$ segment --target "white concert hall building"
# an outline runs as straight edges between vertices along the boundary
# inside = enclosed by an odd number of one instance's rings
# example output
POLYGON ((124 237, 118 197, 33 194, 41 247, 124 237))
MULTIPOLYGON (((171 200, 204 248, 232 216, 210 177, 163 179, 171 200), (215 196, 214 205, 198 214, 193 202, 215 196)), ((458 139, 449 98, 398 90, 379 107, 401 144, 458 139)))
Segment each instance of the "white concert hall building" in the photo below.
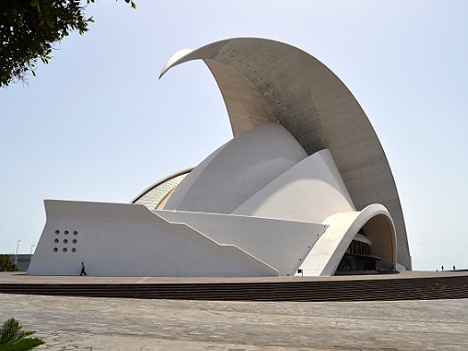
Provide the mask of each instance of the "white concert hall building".
POLYGON ((79 275, 81 261, 85 261, 88 275, 101 276, 246 277, 277 276, 323 276, 380 272, 411 269, 411 259, 400 201, 390 167, 376 133, 358 102, 337 76, 318 60, 302 50, 280 42, 251 38, 238 38, 215 42, 195 50, 183 50, 175 54, 164 67, 161 76, 175 66, 191 60, 203 60, 213 74, 224 98, 234 138, 216 150, 197 166, 172 175, 154 184, 126 204, 45 200, 47 220, 28 271, 29 275, 79 275))

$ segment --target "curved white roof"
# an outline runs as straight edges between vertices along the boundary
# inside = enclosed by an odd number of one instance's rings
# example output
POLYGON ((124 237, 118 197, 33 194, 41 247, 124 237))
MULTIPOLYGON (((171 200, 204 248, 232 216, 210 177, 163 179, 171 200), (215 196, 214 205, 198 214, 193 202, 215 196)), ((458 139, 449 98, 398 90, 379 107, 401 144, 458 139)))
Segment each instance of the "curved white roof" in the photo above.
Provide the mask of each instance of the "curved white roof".
POLYGON ((149 187, 143 191, 133 199, 130 203, 137 204, 141 204, 145 205, 148 209, 153 210, 157 209, 160 204, 165 201, 172 192, 193 169, 194 168, 189 168, 191 169, 186 169, 171 175, 153 184, 149 187))
POLYGON ((207 45, 196 50, 184 50, 179 52, 170 59, 162 71, 161 76, 174 66, 191 60, 202 59, 212 72, 225 101, 234 137, 261 124, 276 121, 286 128, 296 139, 309 155, 324 149, 329 149, 357 210, 361 210, 371 203, 381 203, 388 209, 394 221, 398 242, 398 261, 407 267, 411 268, 411 261, 402 211, 395 183, 387 159, 376 134, 360 105, 352 94, 336 75, 317 59, 301 50, 286 44, 270 40, 251 38, 237 38, 224 40, 207 45))

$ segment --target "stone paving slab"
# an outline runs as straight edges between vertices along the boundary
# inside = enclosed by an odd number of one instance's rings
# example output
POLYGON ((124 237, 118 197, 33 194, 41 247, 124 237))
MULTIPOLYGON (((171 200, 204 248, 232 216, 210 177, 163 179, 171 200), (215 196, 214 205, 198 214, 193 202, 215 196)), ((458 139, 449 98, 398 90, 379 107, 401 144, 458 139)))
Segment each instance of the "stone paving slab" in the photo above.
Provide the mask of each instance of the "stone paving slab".
POLYGON ((64 351, 69 350, 165 351, 188 350, 214 351, 305 350, 384 350, 388 351, 411 350, 468 350, 468 299, 449 300, 377 302, 326 302, 312 303, 290 302, 234 302, 124 299, 16 295, 0 294, 0 321, 15 317, 24 325, 26 330, 36 330, 38 336, 43 337, 47 344, 36 350, 64 351))

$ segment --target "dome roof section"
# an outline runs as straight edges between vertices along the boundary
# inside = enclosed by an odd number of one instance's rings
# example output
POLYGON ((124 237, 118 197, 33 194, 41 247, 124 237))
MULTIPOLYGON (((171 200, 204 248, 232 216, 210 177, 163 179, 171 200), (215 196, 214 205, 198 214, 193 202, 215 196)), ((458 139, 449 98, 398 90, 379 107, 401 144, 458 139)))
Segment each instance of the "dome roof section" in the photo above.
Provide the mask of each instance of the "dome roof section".
POLYGON ((136 204, 141 204, 145 205, 148 209, 153 210, 157 209, 167 201, 173 191, 192 170, 194 168, 190 168, 176 173, 165 178, 155 183, 143 191, 132 200, 131 203, 136 204))

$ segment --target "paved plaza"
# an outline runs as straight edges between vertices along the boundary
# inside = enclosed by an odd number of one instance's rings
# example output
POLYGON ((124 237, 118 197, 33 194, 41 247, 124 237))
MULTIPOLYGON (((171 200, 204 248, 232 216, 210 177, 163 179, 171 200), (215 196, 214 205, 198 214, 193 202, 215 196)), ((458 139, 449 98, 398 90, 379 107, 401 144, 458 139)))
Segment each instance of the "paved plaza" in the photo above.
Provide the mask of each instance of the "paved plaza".
POLYGON ((232 302, 98 298, 37 296, 0 294, 0 316, 3 321, 13 316, 24 325, 26 330, 35 330, 47 343, 37 349, 58 351, 71 350, 173 351, 177 350, 230 351, 275 350, 462 350, 468 350, 468 299, 448 300, 381 302, 328 302, 312 303, 290 302, 232 302))

